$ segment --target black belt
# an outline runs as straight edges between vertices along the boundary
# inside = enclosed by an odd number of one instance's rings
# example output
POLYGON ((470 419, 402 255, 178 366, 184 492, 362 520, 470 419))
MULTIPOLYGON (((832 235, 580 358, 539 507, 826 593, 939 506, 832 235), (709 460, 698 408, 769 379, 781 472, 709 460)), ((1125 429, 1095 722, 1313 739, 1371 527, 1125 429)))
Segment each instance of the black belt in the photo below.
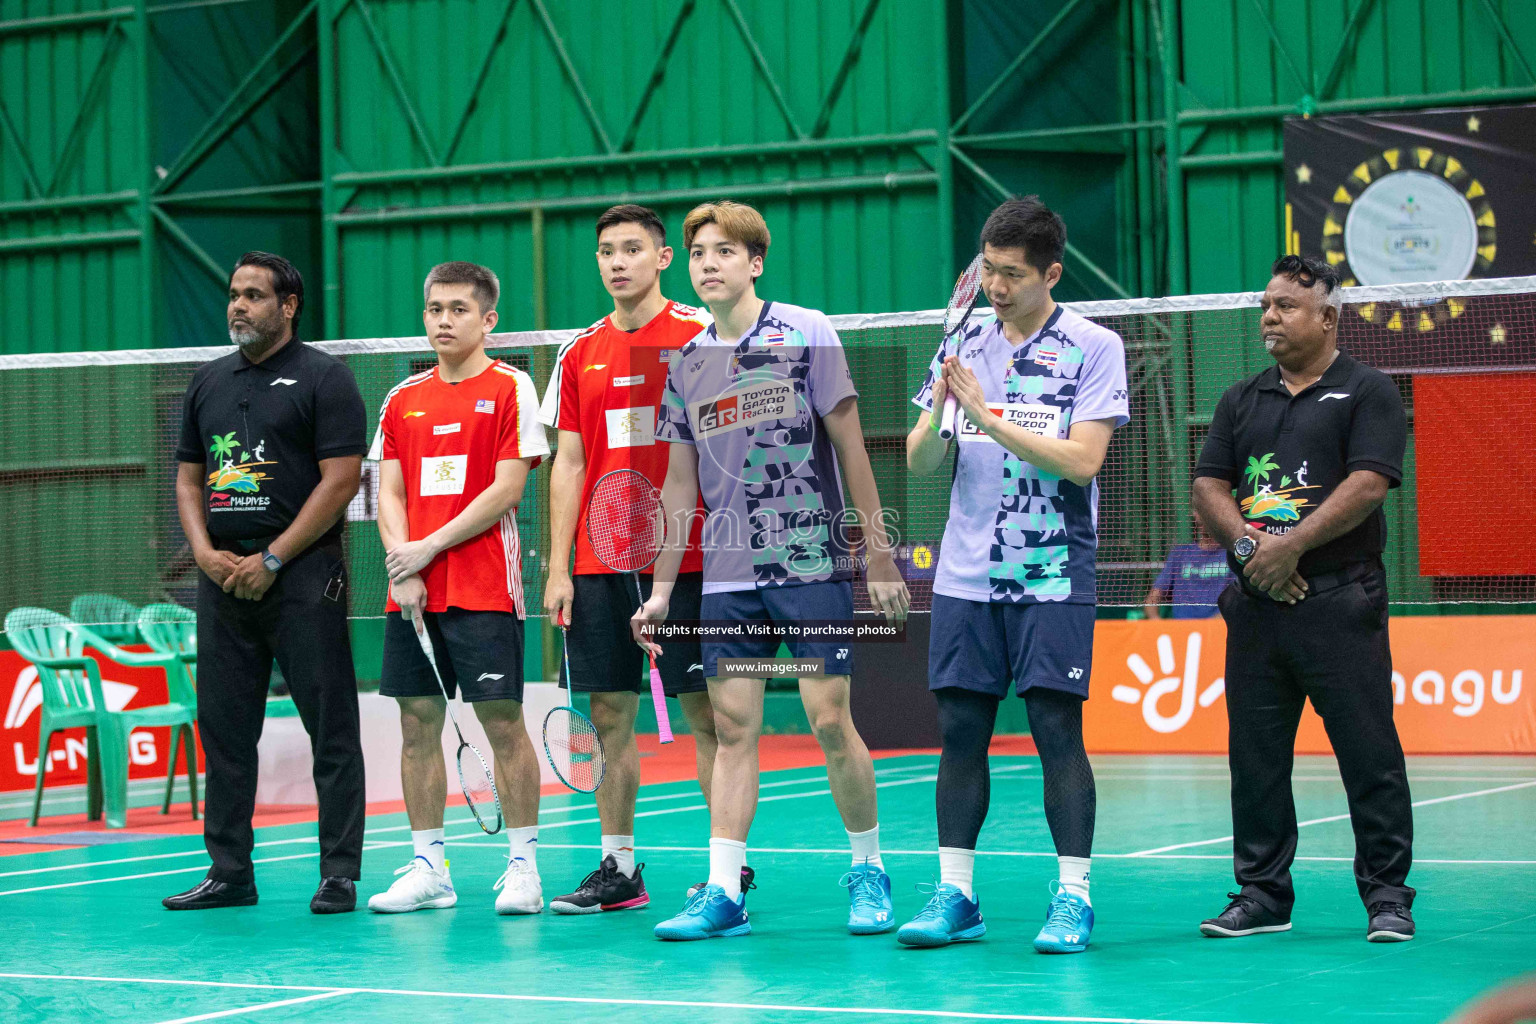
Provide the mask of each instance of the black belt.
POLYGON ((214 537, 210 538, 215 548, 229 551, 249 553, 264 551, 282 534, 276 533, 258 538, 238 539, 214 537))
MULTIPOLYGON (((1313 596, 1330 591, 1368 578, 1384 569, 1379 561, 1357 563, 1338 570, 1305 577, 1307 585, 1306 595, 1313 596)), ((1239 576, 1239 583, 1244 593, 1251 597, 1272 600, 1267 593, 1259 590, 1251 585, 1245 576, 1239 576)))

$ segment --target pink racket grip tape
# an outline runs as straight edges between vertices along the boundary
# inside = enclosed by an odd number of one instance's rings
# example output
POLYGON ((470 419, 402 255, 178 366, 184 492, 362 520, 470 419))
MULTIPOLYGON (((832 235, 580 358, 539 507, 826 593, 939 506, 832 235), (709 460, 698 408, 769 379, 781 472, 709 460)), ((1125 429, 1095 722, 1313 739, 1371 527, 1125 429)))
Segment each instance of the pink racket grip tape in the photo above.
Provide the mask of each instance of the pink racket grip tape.
POLYGON ((653 651, 647 650, 649 659, 651 690, 658 726, 660 743, 665 744, 673 742, 673 736, 666 704, 666 698, 660 673, 656 665, 655 655, 653 651))

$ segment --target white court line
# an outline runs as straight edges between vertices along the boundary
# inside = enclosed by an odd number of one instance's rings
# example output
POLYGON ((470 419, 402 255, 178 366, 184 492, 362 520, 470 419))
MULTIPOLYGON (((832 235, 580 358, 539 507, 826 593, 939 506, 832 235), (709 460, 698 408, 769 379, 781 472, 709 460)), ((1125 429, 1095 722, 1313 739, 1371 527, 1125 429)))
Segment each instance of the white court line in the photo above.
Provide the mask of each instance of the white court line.
POLYGON ((32 974, 0 972, 0 977, 28 980, 101 982, 123 984, 237 988, 274 991, 319 992, 326 994, 370 994, 442 999, 475 999, 497 1001, 609 1006, 672 1007, 676 1008, 834 1014, 868 1016, 878 1015, 949 1019, 1052 1022, 1058 1024, 1235 1024, 1229 1022, 1142 1018, 1013 1014, 927 1009, 821 1006, 787 1004, 589 997, 442 991, 357 987, 340 990, 319 986, 216 982, 178 979, 32 974))
MULTIPOLYGON (((1132 853, 1093 853, 1093 859, 1196 860, 1231 861, 1230 855, 1171 854, 1147 855, 1132 853)), ((1414 864, 1510 866, 1534 866, 1536 860, 1464 859, 1415 858, 1414 864)), ((848 847, 822 848, 780 848, 750 846, 750 852, 768 854, 822 855, 849 856, 848 847)), ((1040 852, 977 850, 977 857, 1040 858, 1056 859, 1058 855, 1054 851, 1040 852)), ((676 846, 659 846, 646 844, 641 848, 646 851, 694 853, 704 855, 708 853, 708 847, 676 846)), ((904 856, 937 857, 937 849, 923 850, 883 849, 881 856, 904 856)), ((600 850, 600 844, 541 844, 541 849, 600 850)), ((1295 861, 1337 862, 1353 863, 1354 857, 1296 856, 1295 861)), ((449 840, 447 845, 480 845, 449 840)))
POLYGON ((339 989, 331 991, 250 1006, 230 1009, 191 1016, 187 1016, 160 1022, 158 1024, 195 1024, 199 1022, 254 1013, 269 1009, 322 1000, 353 994, 357 990, 347 989, 339 989))
MULTIPOLYGON (((1413 802, 1411 806, 1416 808, 1527 788, 1536 785, 1536 781, 1527 781, 1514 784, 1458 794, 1426 799, 1413 802)), ((1170 845, 1137 852, 1129 855, 1135 857, 1146 856, 1194 847, 1218 844, 1232 841, 1234 837, 1230 835, 1218 838, 1170 845)), ((1346 813, 1298 822, 1298 828, 1317 824, 1348 820, 1350 815, 1346 813)))
MULTIPOLYGON (((199 855, 206 855, 206 847, 200 846, 194 849, 170 853, 142 855, 131 857, 92 861, 85 861, 62 865, 57 865, 0 872, 0 878, 48 873, 89 867, 141 862, 199 855)), ((303 843, 318 843, 317 837, 295 837, 284 839, 263 841, 254 844, 256 848, 303 843)), ((175 837, 180 834, 173 834, 167 838, 175 837)))
MULTIPOLYGON (((88 879, 8 890, 0 890, 0 897, 41 891, 138 879, 207 870, 207 864, 199 864, 170 870, 104 878, 88 879)), ((636 818, 666 815, 707 809, 707 804, 699 803, 636 813, 636 818)), ((759 803, 830 794, 828 787, 801 792, 782 794, 761 798, 759 803)), ((913 778, 896 779, 875 784, 877 789, 934 781, 937 776, 932 774, 913 778)), ((586 824, 599 823, 600 819, 593 817, 540 824, 540 829, 554 829, 586 824)), ((267 863, 318 856, 317 851, 281 857, 255 859, 252 864, 267 863)), ((381 841, 371 849, 408 845, 410 840, 381 841)), ((996 770, 995 774, 1024 770, 1027 766, 1012 766, 996 770)), ((471 838, 474 834, 452 837, 456 841, 471 838)), ((409 825, 373 831, 408 829, 409 825)), ((294 838, 287 842, 314 841, 318 840, 294 838)), ((800 781, 814 784, 814 778, 800 781)))

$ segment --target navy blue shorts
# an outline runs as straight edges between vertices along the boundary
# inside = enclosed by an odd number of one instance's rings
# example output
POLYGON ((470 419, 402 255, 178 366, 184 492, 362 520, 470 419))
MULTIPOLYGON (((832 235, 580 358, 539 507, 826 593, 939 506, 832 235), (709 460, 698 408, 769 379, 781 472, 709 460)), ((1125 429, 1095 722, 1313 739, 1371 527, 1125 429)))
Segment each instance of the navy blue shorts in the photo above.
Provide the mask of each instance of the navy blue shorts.
POLYGON ((1006 698, 1010 682, 1020 696, 1032 686, 1066 692, 1088 698, 1096 607, 1092 604, 976 602, 935 594, 933 598, 929 659, 930 689, 956 687, 1006 698))
MULTIPOLYGON (((465 702, 507 699, 523 701, 523 656, 524 622, 511 613, 496 611, 477 611, 449 608, 440 613, 426 612, 424 617, 443 684, 450 698, 460 691, 465 702)), ((391 698, 441 696, 432 668, 421 648, 413 625, 398 612, 386 613, 380 694, 391 698)))
MULTIPOLYGON (((851 581, 809 583, 723 593, 703 594, 700 618, 705 621, 815 624, 853 619, 853 598, 851 581)), ((847 641, 803 640, 785 640, 792 657, 799 659, 819 658, 824 660, 825 674, 831 676, 851 674, 853 650, 847 641)), ((722 658, 770 658, 776 655, 781 641, 774 639, 729 641, 731 642, 701 642, 704 672, 707 678, 717 677, 717 661, 722 658)))

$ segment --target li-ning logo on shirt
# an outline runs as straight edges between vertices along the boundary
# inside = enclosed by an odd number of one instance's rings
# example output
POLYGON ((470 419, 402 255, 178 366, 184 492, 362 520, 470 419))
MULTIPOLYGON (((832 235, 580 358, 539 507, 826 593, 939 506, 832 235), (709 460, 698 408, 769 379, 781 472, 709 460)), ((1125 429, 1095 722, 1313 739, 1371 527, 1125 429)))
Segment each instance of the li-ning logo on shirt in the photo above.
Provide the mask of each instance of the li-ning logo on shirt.
POLYGON ((1330 392, 1320 397, 1319 402, 1320 403, 1329 399, 1346 399, 1351 396, 1347 393, 1330 392))
POLYGON ((498 681, 504 678, 504 674, 496 673, 483 673, 478 677, 477 681, 485 681, 487 680, 498 681))
POLYGON ((270 386, 285 385, 290 386, 296 383, 295 379, 282 378, 280 377, 271 382, 270 386))
POLYGON ((595 363, 593 364, 588 364, 584 369, 584 371, 599 370, 606 368, 608 364, 604 363, 599 364, 595 363))

